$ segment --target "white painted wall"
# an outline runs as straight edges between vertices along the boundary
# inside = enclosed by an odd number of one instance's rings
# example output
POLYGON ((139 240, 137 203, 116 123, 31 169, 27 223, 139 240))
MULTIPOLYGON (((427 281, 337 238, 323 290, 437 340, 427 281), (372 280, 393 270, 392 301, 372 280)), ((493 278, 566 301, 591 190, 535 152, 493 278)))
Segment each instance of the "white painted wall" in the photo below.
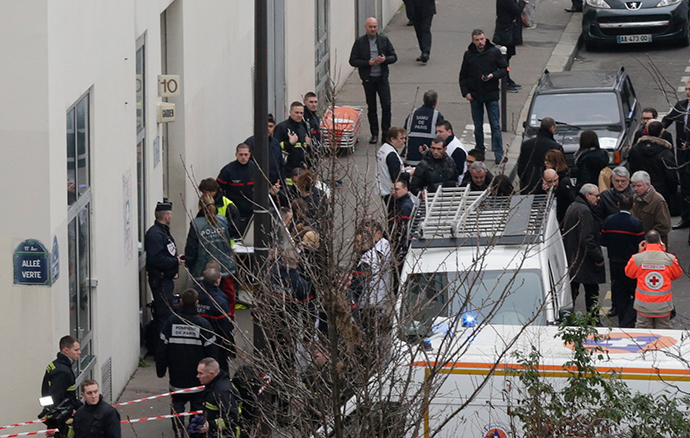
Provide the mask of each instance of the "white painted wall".
POLYGON ((285 6, 285 36, 286 40, 285 51, 286 77, 286 105, 288 109, 291 102, 296 101, 302 101, 302 96, 309 91, 314 91, 315 85, 315 62, 314 58, 315 36, 315 0, 288 0, 285 6))
POLYGON ((364 33, 365 29, 356 29, 356 5, 355 0, 343 0, 330 3, 330 31, 329 35, 332 79, 336 80, 336 87, 339 88, 346 82, 349 76, 355 69, 349 65, 349 58, 352 46, 357 37, 364 33))
MULTIPOLYGON (((208 0, 202 3, 183 0, 124 0, 116 2, 25 0, 21 2, 0 2, 0 54, 4 60, 0 94, 4 98, 0 110, 0 204, 6 214, 0 216, 0 301, 6 310, 0 322, 0 344, 6 354, 0 354, 0 393, 13 393, 13 403, 6 403, 0 411, 0 424, 30 420, 40 411, 37 400, 45 367, 56 356, 58 339, 69 332, 68 218, 65 131, 66 111, 89 91, 91 108, 92 277, 99 280, 92 300, 94 344, 97 363, 92 376, 101 380, 101 366, 112 357, 113 396, 117 397, 136 367, 139 354, 139 317, 137 235, 135 54, 137 38, 146 35, 146 151, 147 227, 153 223, 154 204, 163 197, 164 161, 153 167, 153 144, 160 128, 156 125, 157 75, 161 73, 161 14, 168 9, 168 73, 182 75, 182 95, 168 100, 177 104, 177 120, 169 125, 170 197, 176 205, 173 232, 182 252, 189 220, 183 211, 183 198, 189 211, 196 212, 196 186, 187 179, 181 160, 197 179, 216 176, 223 165, 234 159, 234 147, 252 132, 254 10, 243 0, 208 0), (21 240, 35 237, 50 249, 54 235, 59 239, 61 276, 52 287, 18 287, 13 285, 12 252, 21 240), (131 177, 132 258, 126 258, 123 177, 131 177)), ((286 102, 300 100, 304 92, 314 89, 315 4, 313 0, 289 0, 285 13, 286 102)), ((347 62, 355 37, 355 0, 330 2, 330 43, 332 60, 342 65, 341 84, 352 70, 347 62)), ((384 0, 392 4, 401 0, 384 0)))

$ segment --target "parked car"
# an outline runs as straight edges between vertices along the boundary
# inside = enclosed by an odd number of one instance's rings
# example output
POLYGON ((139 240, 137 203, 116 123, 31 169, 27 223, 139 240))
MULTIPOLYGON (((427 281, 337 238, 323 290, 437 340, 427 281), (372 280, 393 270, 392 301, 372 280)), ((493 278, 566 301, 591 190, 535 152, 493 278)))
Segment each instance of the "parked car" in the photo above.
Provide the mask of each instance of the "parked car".
POLYGON ((563 72, 551 73, 546 69, 539 81, 531 103, 527 119, 524 123, 523 141, 535 137, 543 117, 552 117, 557 123, 555 139, 562 144, 572 177, 577 177, 577 171, 574 167, 574 154, 578 150, 580 133, 585 130, 593 130, 598 134, 600 146, 609 154, 609 163, 612 168, 625 161, 635 133, 639 129, 641 121, 641 106, 637 98, 630 78, 622 66, 617 72, 563 72))
POLYGON ((688 0, 585 0, 584 5, 582 26, 583 32, 583 37, 587 50, 594 50, 598 44, 613 44, 646 43, 666 41, 678 42, 683 47, 690 45, 689 14, 688 0))

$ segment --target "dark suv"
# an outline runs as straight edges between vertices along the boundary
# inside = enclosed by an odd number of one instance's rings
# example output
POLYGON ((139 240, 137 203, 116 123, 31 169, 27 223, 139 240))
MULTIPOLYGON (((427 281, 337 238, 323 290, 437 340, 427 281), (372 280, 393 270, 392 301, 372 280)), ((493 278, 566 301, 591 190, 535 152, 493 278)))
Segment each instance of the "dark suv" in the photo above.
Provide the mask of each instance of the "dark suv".
POLYGON ((582 34, 587 50, 592 50, 600 43, 620 44, 633 43, 650 43, 654 41, 674 41, 683 46, 688 46, 690 42, 688 0, 585 0, 582 25, 583 30, 582 34))
POLYGON ((577 177, 573 162, 575 153, 578 149, 580 133, 585 130, 593 130, 598 134, 600 146, 609 154, 610 166, 614 167, 625 161, 636 130, 641 126, 641 110, 631 80, 622 66, 617 72, 566 72, 550 73, 545 70, 539 81, 531 103, 527 119, 524 123, 523 141, 535 137, 543 117, 550 117, 556 120, 557 125, 554 137, 556 141, 562 144, 573 177, 577 177))

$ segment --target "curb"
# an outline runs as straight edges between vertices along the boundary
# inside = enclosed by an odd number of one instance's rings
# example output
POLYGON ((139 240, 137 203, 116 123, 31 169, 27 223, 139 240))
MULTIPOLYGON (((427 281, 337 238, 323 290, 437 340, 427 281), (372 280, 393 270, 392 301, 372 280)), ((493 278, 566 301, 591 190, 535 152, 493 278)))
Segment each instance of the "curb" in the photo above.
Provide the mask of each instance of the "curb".
MULTIPOLYGON (((581 32, 581 13, 572 13, 571 17, 563 33, 556 46, 553 50, 545 68, 552 72, 560 72, 569 70, 578 54, 579 50, 582 45, 581 32)), ((517 151, 515 156, 517 157, 522 143, 522 135, 524 131, 523 125, 519 123, 515 132, 515 136, 509 150, 517 151)), ((535 82, 528 95, 525 104, 522 109, 519 116, 519 121, 524 121, 527 117, 532 99, 537 87, 535 82)), ((513 163, 513 167, 508 173, 511 180, 516 180, 517 174, 516 160, 511 160, 513 163)))

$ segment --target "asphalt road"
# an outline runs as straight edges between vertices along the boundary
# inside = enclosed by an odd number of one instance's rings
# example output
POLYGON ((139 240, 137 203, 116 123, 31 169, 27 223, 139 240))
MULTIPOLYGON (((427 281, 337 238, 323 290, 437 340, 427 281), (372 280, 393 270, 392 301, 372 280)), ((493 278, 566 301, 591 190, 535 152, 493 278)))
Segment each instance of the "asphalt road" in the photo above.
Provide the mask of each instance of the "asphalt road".
MULTIPOLYGON (((690 80, 690 48, 681 48, 676 46, 656 44, 649 44, 620 45, 601 48, 594 52, 588 52, 583 46, 570 71, 615 71, 623 65, 630 76, 639 101, 642 107, 654 107, 662 114, 667 113, 673 103, 684 97, 683 87, 686 81, 690 80)), ((673 230, 669 237, 669 250, 676 255, 684 271, 684 276, 674 282, 673 289, 678 316, 675 321, 675 328, 690 329, 690 247, 688 243, 688 230, 673 230)), ((610 285, 602 285, 602 306, 606 311, 610 304, 610 285)), ((583 308, 583 298, 579 298, 576 309, 583 308)), ((674 216, 671 223, 676 224, 680 219, 674 216)), ((670 129, 675 136, 674 128, 670 129)))

